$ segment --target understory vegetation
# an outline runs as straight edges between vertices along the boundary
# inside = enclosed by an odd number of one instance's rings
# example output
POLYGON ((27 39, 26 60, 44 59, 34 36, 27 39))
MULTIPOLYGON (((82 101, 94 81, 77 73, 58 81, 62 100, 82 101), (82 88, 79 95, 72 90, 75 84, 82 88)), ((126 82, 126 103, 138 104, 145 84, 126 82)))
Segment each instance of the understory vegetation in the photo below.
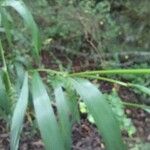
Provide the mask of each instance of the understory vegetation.
MULTIPOLYGON (((23 0, 1 0, 0 3, 0 102, 0 121, 6 121, 5 129, 10 138, 9 147, 12 150, 18 150, 21 143, 21 139, 24 135, 22 131, 26 122, 29 122, 35 132, 40 134, 46 150, 68 150, 72 149, 72 128, 74 124, 79 123, 85 114, 87 121, 94 126, 102 137, 105 149, 110 150, 125 150, 129 149, 134 150, 149 150, 150 144, 146 141, 141 141, 130 146, 124 137, 124 133, 129 140, 133 138, 137 130, 132 120, 126 112, 126 108, 141 109, 148 117, 150 112, 150 68, 150 54, 149 50, 150 46, 150 22, 149 18, 150 12, 150 0, 139 0, 56 0, 52 1, 48 0, 23 0), (135 103, 131 99, 127 101, 122 98, 119 93, 124 88, 140 98, 135 103), (106 82, 110 87, 110 91, 104 92, 105 88, 99 88, 106 82)), ((127 98, 129 93, 127 92, 127 98)))

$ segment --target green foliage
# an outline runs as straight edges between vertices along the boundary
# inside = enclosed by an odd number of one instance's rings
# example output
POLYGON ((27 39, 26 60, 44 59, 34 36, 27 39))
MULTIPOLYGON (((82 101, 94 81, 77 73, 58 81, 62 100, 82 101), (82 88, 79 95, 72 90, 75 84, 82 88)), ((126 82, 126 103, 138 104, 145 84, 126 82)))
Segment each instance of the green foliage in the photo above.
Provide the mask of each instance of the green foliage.
MULTIPOLYGON (((77 73, 71 73, 42 68, 43 64, 39 63, 35 63, 40 58, 40 43, 46 41, 39 41, 39 30, 29 10, 22 1, 16 0, 5 0, 0 2, 0 34, 5 32, 6 38, 3 34, 2 38, 3 46, 0 40, 0 55, 1 61, 0 84, 0 110, 1 118, 7 119, 11 127, 11 150, 15 150, 18 149, 20 135, 23 124, 23 120, 25 116, 29 99, 33 105, 29 106, 35 111, 34 115, 37 121, 38 125, 46 150, 71 149, 71 128, 74 122, 79 120, 79 111, 78 105, 83 100, 88 110, 89 114, 91 114, 94 120, 99 132, 102 136, 106 145, 106 149, 111 150, 122 150, 126 149, 122 140, 119 125, 120 123, 121 129, 127 130, 130 136, 134 131, 134 129, 129 118, 127 118, 123 111, 124 107, 121 101, 118 97, 116 93, 112 93, 108 96, 105 97, 96 86, 89 81, 81 78, 98 79, 103 80, 124 86, 137 89, 148 94, 149 94, 149 89, 140 85, 127 83, 112 79, 103 77, 103 75, 111 75, 115 74, 119 75, 130 74, 150 74, 150 69, 125 69, 89 71, 77 73), (15 25, 14 19, 18 19, 18 14, 21 16, 28 29, 30 29, 31 34, 24 28, 20 29, 28 35, 25 36, 18 33, 18 29, 15 28, 20 26, 22 24, 15 25), (48 76, 38 74, 44 71, 48 76), (12 10, 8 10, 8 6, 14 9, 12 10), (32 35, 32 39, 28 39, 30 34, 32 35), (30 51, 35 55, 30 56, 30 51), (54 90, 49 90, 52 86, 54 90), (4 40, 8 39, 8 43, 4 40), (51 100, 50 96, 55 100, 51 100), (9 42, 9 48, 7 45, 9 42), (23 113, 17 113, 21 111, 23 113), (48 85, 46 90, 46 85, 48 85)), ((121 18, 116 20, 112 17, 119 14, 111 13, 112 9, 120 4, 122 6, 122 1, 94 1, 84 0, 79 1, 71 0, 67 1, 57 0, 49 3, 48 10, 50 10, 50 16, 48 16, 51 20, 49 28, 44 31, 47 37, 43 40, 54 41, 60 40, 61 45, 63 43, 65 47, 75 51, 92 49, 98 54, 114 49, 116 50, 117 37, 121 28, 117 23, 123 20, 121 18)), ((148 107, 141 105, 132 104, 132 106, 147 109, 148 107)), ((127 1, 124 5, 129 7, 133 4, 127 1)), ((125 41, 130 41, 129 35, 125 35, 125 41)), ((130 25, 125 24, 122 30, 126 33, 126 27, 130 25)), ((47 2, 43 1, 43 7, 47 7, 47 2)), ((141 15, 148 11, 145 7, 141 15)), ((135 41, 132 42, 135 43, 140 39, 134 37, 135 41)), ((145 24, 142 31, 146 28, 145 24)), ((143 48, 147 49, 147 45, 143 48)))
POLYGON ((29 2, 33 5, 33 10, 37 9, 37 12, 40 16, 42 11, 41 7, 45 9, 44 16, 39 22, 44 21, 43 24, 47 27, 44 31, 44 35, 43 38, 47 37, 52 39, 51 45, 49 45, 51 51, 55 47, 61 50, 73 53, 79 51, 84 51, 88 52, 92 50, 105 58, 105 52, 119 52, 119 54, 125 51, 128 52, 138 51, 139 52, 146 51, 150 48, 149 41, 149 27, 150 23, 148 18, 149 14, 149 0, 140 1, 136 2, 137 0, 130 1, 128 0, 124 1, 120 0, 100 0, 102 1, 94 0, 91 1, 87 0, 74 0, 64 1, 56 0, 52 2, 46 1, 40 5, 36 4, 35 5, 33 1, 29 2))
POLYGON ((7 93, 5 87, 5 86, 1 77, 2 77, 2 73, 1 72, 0 79, 0 88, 1 86, 0 94, 0 116, 3 116, 5 120, 7 117, 8 116, 5 116, 10 114, 10 106, 7 93))
POLYGON ((71 125, 72 127, 69 117, 69 113, 71 116, 71 114, 68 101, 69 101, 66 97, 65 92, 64 94, 63 90, 61 86, 57 86, 59 87, 56 87, 54 91, 55 95, 57 108, 59 120, 60 129, 62 134, 62 137, 64 141, 65 145, 65 149, 68 150, 71 148, 71 125))
POLYGON ((109 149, 113 150, 120 149, 124 150, 125 148, 121 140, 118 140, 122 138, 121 137, 120 131, 118 130, 119 128, 118 124, 114 117, 112 112, 111 109, 107 103, 107 102, 100 91, 93 85, 88 81, 86 80, 81 79, 77 80, 73 80, 73 85, 77 92, 81 97, 85 103, 89 111, 93 117, 97 126, 103 137, 106 145, 106 148, 109 149), (110 125, 111 123, 111 127, 110 125), (100 107, 102 108, 99 108, 100 107))
POLYGON ((49 97, 43 83, 41 79, 37 73, 36 72, 33 76, 32 85, 32 91, 34 107, 38 123, 41 133, 43 140, 44 141, 46 150, 53 149, 64 149, 62 138, 59 132, 59 129, 58 124, 55 117, 50 101, 49 97))
POLYGON ((114 7, 115 7, 121 10, 119 11, 114 13, 117 19, 116 21, 118 22, 121 28, 121 36, 123 39, 121 43, 121 47, 123 46, 125 50, 130 49, 137 49, 148 50, 150 46, 148 40, 149 33, 148 29, 150 24, 150 22, 148 18, 150 12, 149 9, 150 3, 149 5, 149 0, 139 1, 141 0, 133 0, 131 1, 127 0, 124 2, 125 1, 120 1, 114 0, 113 3, 114 7))
POLYGON ((134 146, 135 147, 130 150, 149 150, 150 144, 150 143, 139 143, 141 144, 136 144, 138 145, 134 146))
MULTIPOLYGON (((26 26, 31 30, 32 40, 33 44, 32 45, 34 46, 33 50, 33 54, 37 56, 39 55, 40 47, 40 42, 38 30, 36 23, 35 23, 33 18, 30 12, 26 7, 23 2, 16 0, 14 1, 10 0, 6 0, 0 5, 1 9, 1 13, 0 11, 2 18, 1 16, 1 21, 6 33, 7 37, 8 40, 11 45, 12 45, 11 36, 11 31, 10 33, 11 28, 9 28, 9 19, 10 21, 9 16, 11 15, 7 12, 6 11, 6 7, 10 7, 14 8, 23 19, 23 22, 24 20, 26 26)), ((11 19, 12 21, 12 18, 11 19)))
MULTIPOLYGON (((115 115, 115 116, 118 121, 119 125, 121 129, 122 130, 127 132, 129 136, 132 136, 136 131, 135 127, 134 127, 130 118, 127 118, 127 117, 124 111, 125 108, 123 103, 121 99, 119 97, 116 91, 114 90, 113 92, 109 94, 105 94, 104 96, 105 98, 108 102, 109 103, 112 110, 115 115)), ((95 121, 93 117, 89 112, 86 105, 84 104, 86 103, 81 102, 80 105, 80 109, 81 113, 87 113, 88 115, 88 119, 90 122, 95 124, 95 121)))
POLYGON ((116 37, 118 30, 118 28, 112 18, 110 14, 110 5, 109 1, 99 2, 96 6, 94 1, 84 0, 76 2, 75 0, 73 1, 69 1, 62 3, 64 2, 57 1, 54 5, 50 5, 49 9, 51 12, 50 16, 51 24, 48 32, 48 36, 55 40, 60 39, 61 39, 61 46, 63 46, 70 51, 79 51, 83 46, 87 49, 89 49, 90 48, 86 47, 86 42, 88 46, 95 51, 100 54, 103 50, 104 51, 108 49, 108 47, 112 46, 112 42, 111 39, 116 37))
POLYGON ((124 111, 124 106, 121 99, 119 97, 116 91, 114 90, 111 94, 107 95, 106 94, 106 98, 109 102, 112 108, 113 112, 114 114, 115 112, 115 115, 119 123, 121 129, 127 131, 128 135, 131 136, 136 132, 136 130, 132 123, 131 119, 127 118, 127 117, 124 111))
POLYGON ((20 96, 16 104, 15 110, 14 110, 12 119, 11 128, 11 132, 10 149, 13 150, 17 150, 19 145, 19 139, 23 125, 23 122, 27 107, 28 101, 28 76, 26 73, 25 77, 21 92, 20 91, 20 96))

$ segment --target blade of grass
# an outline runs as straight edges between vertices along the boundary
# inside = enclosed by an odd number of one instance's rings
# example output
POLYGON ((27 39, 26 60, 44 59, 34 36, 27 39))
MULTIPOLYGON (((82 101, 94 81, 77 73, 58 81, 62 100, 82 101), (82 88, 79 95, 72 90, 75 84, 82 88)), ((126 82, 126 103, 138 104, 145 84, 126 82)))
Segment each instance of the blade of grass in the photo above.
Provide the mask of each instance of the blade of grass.
POLYGON ((129 86, 137 89, 142 92, 147 94, 150 95, 150 89, 144 86, 136 84, 129 84, 129 86))
POLYGON ((11 46, 13 45, 12 42, 12 38, 11 34, 10 25, 8 18, 10 18, 10 16, 4 8, 1 8, 0 12, 1 14, 2 20, 2 24, 5 30, 5 33, 10 47, 11 46))
POLYGON ((71 120, 69 118, 70 116, 69 115, 71 114, 69 109, 68 100, 67 98, 66 100, 66 96, 65 96, 61 86, 57 86, 59 87, 56 87, 54 91, 56 100, 56 104, 58 113, 59 123, 63 139, 65 144, 65 148, 66 150, 70 150, 71 148, 71 120))
POLYGON ((8 75, 6 60, 5 59, 3 47, 0 39, 0 55, 2 62, 2 68, 3 76, 3 80, 5 84, 6 91, 9 93, 10 92, 12 87, 9 74, 8 75))
POLYGON ((90 71, 81 72, 75 73, 70 74, 71 77, 75 76, 73 77, 79 77, 85 75, 95 75, 99 74, 102 75, 103 74, 107 75, 114 74, 121 74, 119 75, 124 74, 150 74, 150 69, 116 69, 112 70, 104 70, 90 71))
POLYGON ((106 149, 109 150, 125 150, 125 147, 121 138, 121 135, 118 123, 115 118, 113 113, 109 105, 106 101, 104 97, 96 87, 88 81, 83 79, 79 79, 75 80, 72 80, 72 83, 77 92, 81 97, 84 101, 89 111, 93 117, 98 128, 100 133, 101 133, 103 138, 106 145, 106 149))
POLYGON ((68 88, 70 89, 66 89, 67 96, 66 94, 66 96, 68 100, 69 106, 70 107, 72 120, 71 119, 72 123, 73 124, 77 122, 80 123, 80 115, 78 103, 78 98, 75 92, 75 90, 74 92, 72 88, 68 88))
POLYGON ((9 6, 15 9, 20 15, 23 19, 25 23, 26 26, 31 30, 33 43, 34 49, 33 48, 33 53, 35 56, 39 56, 40 48, 41 43, 40 42, 39 32, 36 24, 32 16, 32 15, 28 9, 22 1, 16 0, 7 0, 3 2, 2 5, 3 6, 9 6))
POLYGON ((26 73, 23 84, 19 99, 18 100, 13 114, 11 128, 11 132, 10 139, 11 137, 10 144, 10 149, 13 150, 18 150, 19 140, 20 135, 23 125, 23 119, 25 115, 26 110, 28 101, 28 77, 27 73, 26 73))
POLYGON ((41 134, 43 140, 45 145, 45 149, 48 150, 65 150, 64 147, 62 138, 60 134, 60 132, 57 121, 52 108, 49 97, 46 90, 44 85, 38 73, 34 73, 32 81, 32 88, 33 102, 36 115, 37 120, 41 134))

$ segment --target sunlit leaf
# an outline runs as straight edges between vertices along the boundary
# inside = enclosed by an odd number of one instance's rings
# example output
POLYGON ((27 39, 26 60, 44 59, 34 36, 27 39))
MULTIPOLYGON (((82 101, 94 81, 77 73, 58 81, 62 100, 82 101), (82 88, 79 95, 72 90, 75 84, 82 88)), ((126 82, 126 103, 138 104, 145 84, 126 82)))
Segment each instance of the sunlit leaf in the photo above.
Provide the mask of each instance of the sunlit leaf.
POLYGON ((109 105, 106 101, 104 97, 98 89, 92 84, 88 81, 83 79, 78 79, 72 81, 74 87, 84 101, 87 107, 89 112, 93 117, 98 128, 100 133, 101 133, 106 145, 106 149, 109 150, 124 150, 125 148, 125 147, 121 138, 121 135, 118 123, 116 119, 115 118, 110 106, 109 105))
POLYGON ((44 85, 38 73, 34 73, 32 83, 32 91, 34 107, 36 115, 37 120, 41 134, 43 140, 45 145, 46 150, 65 150, 64 147, 62 137, 61 137, 59 128, 51 105, 50 100, 44 85))
POLYGON ((28 101, 28 75, 26 74, 25 76, 23 85, 21 91, 20 96, 16 104, 16 106, 13 114, 11 128, 11 137, 10 146, 11 150, 18 150, 18 147, 20 135, 23 125, 23 119, 25 115, 26 110, 28 101))

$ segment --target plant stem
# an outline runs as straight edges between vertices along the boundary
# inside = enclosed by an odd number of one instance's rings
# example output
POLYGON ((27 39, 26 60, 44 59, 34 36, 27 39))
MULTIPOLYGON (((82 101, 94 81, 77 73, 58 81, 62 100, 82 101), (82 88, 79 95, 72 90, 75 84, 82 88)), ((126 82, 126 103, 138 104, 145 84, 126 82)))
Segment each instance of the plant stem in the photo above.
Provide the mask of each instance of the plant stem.
MULTIPOLYGON (((47 72, 53 74, 62 75, 66 76, 67 75, 70 77, 86 77, 88 75, 98 75, 98 74, 102 75, 100 74, 105 75, 103 74, 107 75, 110 74, 108 75, 113 74, 150 74, 150 69, 119 69, 109 70, 105 70, 89 71, 74 73, 72 73, 68 74, 67 72, 57 71, 55 70, 42 68, 42 70, 40 67, 39 69, 35 69, 29 70, 30 72, 34 71, 43 72, 47 72)), ((120 84, 124 85, 122 86, 127 86, 124 83, 119 81, 118 80, 118 84, 120 82, 120 84)), ((106 78, 102 78, 104 79, 110 81, 110 79, 106 78)), ((115 82, 116 82, 116 80, 112 81, 115 82)), ((103 77, 99 77, 101 78, 103 77)))
POLYGON ((0 39, 0 53, 2 60, 3 66, 3 70, 7 70, 7 67, 4 55, 4 52, 1 41, 0 39))
POLYGON ((53 75, 53 74, 66 76, 67 74, 67 72, 57 71, 56 70, 41 68, 43 69, 39 68, 41 69, 33 69, 28 71, 33 72, 34 71, 43 72, 47 72, 53 75))
POLYGON ((138 104, 126 102, 122 102, 122 104, 127 106, 132 107, 144 109, 149 109, 150 111, 150 106, 147 106, 142 104, 138 104))
POLYGON ((91 71, 87 71, 83 72, 75 73, 70 74, 71 77, 76 77, 74 76, 79 77, 85 75, 94 75, 101 74, 99 75, 103 74, 107 74, 105 75, 112 74, 150 74, 150 69, 115 69, 113 70, 105 70, 91 71))
POLYGON ((130 84, 129 83, 125 83, 121 81, 116 80, 108 78, 95 76, 87 75, 82 75, 84 76, 79 76, 81 77, 94 79, 106 81, 113 83, 118 84, 122 86, 129 87, 130 84))
POLYGON ((5 59, 4 52, 1 41, 0 39, 0 53, 2 60, 3 65, 2 69, 4 74, 4 80, 6 88, 7 91, 10 92, 12 87, 11 84, 10 78, 8 73, 7 66, 5 59))

